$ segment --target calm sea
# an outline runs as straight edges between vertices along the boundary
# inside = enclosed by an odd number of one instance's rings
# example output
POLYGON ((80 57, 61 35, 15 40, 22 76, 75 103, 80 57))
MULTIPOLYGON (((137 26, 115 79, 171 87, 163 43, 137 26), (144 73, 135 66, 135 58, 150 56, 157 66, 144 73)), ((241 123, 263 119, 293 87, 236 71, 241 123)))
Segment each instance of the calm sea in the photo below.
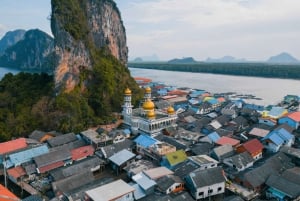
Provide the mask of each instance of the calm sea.
POLYGON ((165 84, 180 87, 186 87, 198 89, 203 89, 208 91, 212 93, 233 92, 240 94, 251 94, 263 99, 259 101, 251 99, 246 102, 265 105, 278 103, 285 95, 289 94, 296 95, 300 96, 300 80, 283 79, 250 77, 242 76, 233 76, 202 73, 179 72, 173 71, 168 71, 147 69, 129 68, 132 76, 135 77, 135 76, 146 77, 158 82, 162 82, 165 84))
MULTIPOLYGON (((265 105, 278 103, 285 95, 289 94, 296 95, 300 96, 300 80, 283 79, 250 77, 240 76, 219 75, 215 74, 197 73, 184 72, 168 71, 147 69, 129 68, 132 76, 135 77, 135 76, 146 77, 151 79, 157 82, 161 82, 165 84, 180 87, 186 87, 198 89, 203 89, 213 93, 231 92, 235 92, 239 94, 251 94, 263 99, 259 101, 257 100, 246 100, 251 103, 255 103, 265 105)), ((4 75, 10 72, 15 74, 21 71, 8 68, 0 67, 0 79, 2 79, 4 75)))

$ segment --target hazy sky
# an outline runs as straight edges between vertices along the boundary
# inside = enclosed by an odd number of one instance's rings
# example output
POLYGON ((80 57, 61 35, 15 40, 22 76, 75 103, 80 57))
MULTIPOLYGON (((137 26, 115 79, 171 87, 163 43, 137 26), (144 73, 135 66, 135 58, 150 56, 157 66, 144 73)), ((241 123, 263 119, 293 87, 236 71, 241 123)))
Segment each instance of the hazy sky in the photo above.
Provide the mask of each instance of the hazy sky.
MULTIPOLYGON (((134 58, 140 56, 150 56, 155 54, 162 60, 166 60, 191 56, 198 60, 204 60, 208 57, 217 58, 227 55, 250 60, 265 60, 271 56, 285 51, 300 59, 300 0, 115 0, 120 10, 125 25, 130 58, 134 58)), ((50 23, 47 19, 50 13, 50 0, 1 0, 0 38, 8 31, 20 28, 26 29, 39 28, 51 34, 50 23)))

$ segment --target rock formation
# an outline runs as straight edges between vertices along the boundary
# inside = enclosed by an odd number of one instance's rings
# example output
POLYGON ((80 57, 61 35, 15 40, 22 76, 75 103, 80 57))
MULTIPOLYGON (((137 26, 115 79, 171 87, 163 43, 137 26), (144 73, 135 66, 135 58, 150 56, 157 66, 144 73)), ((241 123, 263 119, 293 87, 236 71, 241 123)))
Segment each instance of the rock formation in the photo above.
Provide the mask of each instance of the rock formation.
POLYGON ((25 33, 24 38, 13 45, 7 48, 3 54, 0 58, 0 66, 17 68, 23 70, 30 70, 48 72, 53 72, 53 65, 51 65, 50 58, 54 50, 53 47, 53 38, 44 32, 35 28, 34 30, 30 30, 25 33))
POLYGON ((80 72, 84 69, 91 70, 96 61, 95 58, 99 51, 105 51, 112 55, 122 63, 127 64, 128 50, 126 44, 126 38, 125 29, 123 25, 119 11, 114 1, 110 0, 67 0, 63 1, 57 0, 52 0, 51 3, 52 7, 51 24, 51 29, 55 39, 55 52, 57 56, 56 60, 55 83, 57 90, 71 91, 80 82, 80 72))

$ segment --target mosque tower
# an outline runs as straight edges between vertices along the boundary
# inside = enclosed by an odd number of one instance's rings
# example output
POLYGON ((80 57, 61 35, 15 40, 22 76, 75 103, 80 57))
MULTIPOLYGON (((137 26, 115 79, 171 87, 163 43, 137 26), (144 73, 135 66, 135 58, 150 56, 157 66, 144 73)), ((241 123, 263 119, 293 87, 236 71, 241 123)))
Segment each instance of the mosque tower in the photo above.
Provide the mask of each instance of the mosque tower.
POLYGON ((124 102, 122 114, 124 119, 125 124, 126 123, 130 123, 130 116, 132 115, 132 111, 133 105, 131 103, 131 96, 132 94, 130 89, 128 88, 126 88, 124 92, 124 102))

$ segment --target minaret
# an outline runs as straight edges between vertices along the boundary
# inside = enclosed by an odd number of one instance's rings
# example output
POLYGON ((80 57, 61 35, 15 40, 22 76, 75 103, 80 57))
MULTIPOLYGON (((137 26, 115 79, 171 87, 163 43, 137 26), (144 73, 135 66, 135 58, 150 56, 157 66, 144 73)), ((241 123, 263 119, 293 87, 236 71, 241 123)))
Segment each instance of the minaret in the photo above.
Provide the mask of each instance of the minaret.
POLYGON ((126 116, 131 116, 132 114, 132 109, 133 107, 131 103, 131 90, 128 88, 127 88, 124 93, 124 105, 122 106, 123 108, 122 114, 124 118, 124 121, 126 116))
POLYGON ((146 89, 145 87, 144 101, 142 102, 146 102, 147 100, 151 100, 151 89, 152 88, 148 87, 146 89))

